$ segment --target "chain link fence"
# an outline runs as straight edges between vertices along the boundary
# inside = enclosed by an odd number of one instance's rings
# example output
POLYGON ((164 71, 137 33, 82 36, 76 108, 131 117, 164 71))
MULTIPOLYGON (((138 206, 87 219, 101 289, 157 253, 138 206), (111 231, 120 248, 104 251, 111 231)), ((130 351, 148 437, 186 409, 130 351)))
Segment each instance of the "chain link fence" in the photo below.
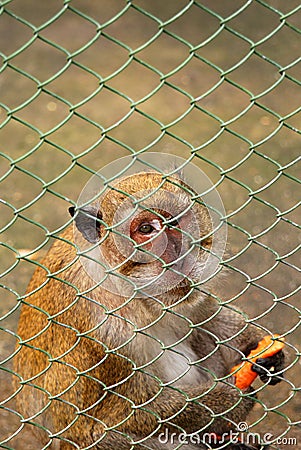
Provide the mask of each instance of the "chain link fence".
MULTIPOLYGON (((155 152, 160 162, 163 152, 183 158, 187 167, 192 163, 206 173, 221 196, 226 209, 221 221, 228 226, 228 249, 220 263, 227 276, 219 277, 212 294, 225 309, 246 311, 244 321, 285 338, 286 356, 284 379, 277 387, 267 386, 256 380, 257 401, 247 420, 248 430, 261 436, 268 434, 272 449, 297 449, 301 445, 300 368, 300 309, 298 298, 300 275, 298 252, 300 246, 299 215, 300 91, 301 5, 298 1, 237 0, 233 1, 141 0, 130 1, 54 0, 50 2, 7 0, 0 2, 1 71, 0 234, 0 448, 35 450, 42 448, 103 448, 98 438, 87 444, 74 443, 67 433, 84 418, 99 423, 102 419, 94 415, 91 403, 77 411, 68 393, 83 389, 82 378, 106 388, 111 384, 98 379, 93 370, 106 363, 96 358, 93 365, 78 370, 73 364, 71 349, 60 343, 58 353, 48 354, 42 375, 46 377, 57 360, 66 368, 62 372, 62 385, 51 394, 35 374, 27 378, 16 372, 14 362, 27 340, 18 336, 17 325, 22 304, 28 304, 34 318, 39 307, 31 305, 29 292, 43 293, 45 283, 26 289, 33 272, 45 268, 44 258, 52 244, 63 243, 62 233, 72 223, 67 207, 77 206, 77 199, 87 181, 102 167, 125 156, 131 156, 127 168, 135 158, 155 152), (55 401, 72 411, 71 419, 58 430, 43 422, 43 416, 55 401), (25 416, 17 405, 19 399, 35 403, 36 412, 25 416), (43 444, 32 433, 33 429, 41 431, 47 439, 43 444), (43 403, 29 389, 33 386, 43 394, 43 403)), ((72 299, 65 309, 55 312, 40 311, 50 322, 62 324, 58 317, 73 306, 72 299)), ((47 278, 58 283, 58 290, 67 288, 62 272, 48 270, 47 278)), ((128 417, 121 417, 112 428, 123 434, 132 413, 127 411, 128 417)), ((88 326, 82 333, 75 329, 79 347, 89 331, 95 344, 102 346, 88 326)), ((70 286, 77 289, 77 300, 85 295, 89 304, 89 290, 81 293, 71 281, 70 286)), ((29 353, 25 366, 32 364, 33 353, 29 353)), ((66 341, 72 327, 65 324, 66 341)), ((125 173, 114 171, 113 180, 125 173)), ((194 327, 183 312, 180 317, 194 327)), ((125 402, 135 406, 135 397, 125 402)), ((120 449, 113 442, 106 447, 120 449)), ((40 348, 34 340, 31 348, 40 348)), ((115 347, 113 356, 120 355, 115 347)))

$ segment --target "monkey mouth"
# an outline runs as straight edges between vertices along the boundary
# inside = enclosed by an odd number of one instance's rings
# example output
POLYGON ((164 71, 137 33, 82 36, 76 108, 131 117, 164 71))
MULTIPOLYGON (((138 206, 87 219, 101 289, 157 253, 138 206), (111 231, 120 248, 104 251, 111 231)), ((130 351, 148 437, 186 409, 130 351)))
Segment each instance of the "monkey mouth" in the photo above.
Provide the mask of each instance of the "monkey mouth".
POLYGON ((119 283, 130 286, 131 285, 133 290, 136 290, 137 295, 141 292, 145 292, 153 294, 168 292, 174 289, 174 288, 184 290, 183 296, 185 295, 192 289, 192 285, 194 281, 190 276, 190 273, 193 272, 194 266, 196 261, 194 256, 179 257, 174 263, 167 263, 166 266, 160 261, 154 261, 150 264, 129 260, 119 267, 118 272, 121 277, 118 282, 118 277, 114 276, 114 279, 119 283), (146 265, 148 269, 146 273, 146 265))

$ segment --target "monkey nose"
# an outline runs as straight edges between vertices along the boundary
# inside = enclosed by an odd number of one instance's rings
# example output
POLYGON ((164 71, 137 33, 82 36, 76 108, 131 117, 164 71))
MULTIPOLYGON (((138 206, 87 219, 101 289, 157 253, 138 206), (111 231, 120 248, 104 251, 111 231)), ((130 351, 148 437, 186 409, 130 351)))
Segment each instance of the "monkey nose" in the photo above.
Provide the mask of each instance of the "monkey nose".
POLYGON ((136 246, 136 252, 132 255, 131 260, 136 261, 140 263, 149 263, 151 262, 164 260, 164 256, 168 243, 168 241, 165 233, 162 233, 152 239, 152 238, 136 246))

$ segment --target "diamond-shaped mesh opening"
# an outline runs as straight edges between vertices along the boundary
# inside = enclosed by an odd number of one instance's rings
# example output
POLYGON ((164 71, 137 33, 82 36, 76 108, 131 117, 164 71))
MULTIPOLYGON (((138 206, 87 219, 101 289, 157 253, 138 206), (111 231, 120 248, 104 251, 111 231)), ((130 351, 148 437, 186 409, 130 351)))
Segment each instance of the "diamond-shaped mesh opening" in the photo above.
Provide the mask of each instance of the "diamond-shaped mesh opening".
POLYGON ((128 148, 138 151, 148 146, 155 141, 160 134, 160 129, 157 123, 152 120, 147 116, 136 111, 132 111, 131 115, 117 127, 114 127, 109 133, 110 139, 121 142, 128 148), (144 133, 139 133, 139 129, 144 129, 147 131, 144 133), (137 131, 137 135, 135 134, 137 131))
POLYGON ((128 50, 113 40, 109 39, 106 35, 100 34, 97 40, 93 42, 93 46, 89 46, 85 51, 75 55, 73 61, 76 65, 78 64, 90 73, 91 70, 93 74, 101 80, 112 79, 116 73, 122 72, 122 68, 127 66, 129 63, 128 54, 128 50), (94 57, 96 53, 97 57, 94 57))
POLYGON ((161 83, 159 82, 161 81, 159 75, 151 70, 138 60, 134 60, 134 61, 115 76, 107 82, 107 85, 122 92, 127 96, 140 107, 141 103, 144 103, 145 99, 151 98, 152 99, 161 83), (140 77, 146 81, 145 85, 141 86, 137 86, 130 80, 134 80, 136 77, 140 77))
POLYGON ((22 74, 16 70, 12 67, 7 67, 5 71, 2 76, 2 94, 1 99, 4 104, 8 107, 12 109, 17 109, 25 103, 36 95, 36 84, 33 80, 22 74), (20 91, 18 97, 15 96, 10 88, 11 84, 19 87, 20 91))
MULTIPOLYGON (((64 149, 72 155, 79 155, 86 152, 91 148, 91 152, 103 139, 100 125, 96 126, 93 122, 87 120, 87 116, 80 113, 80 109, 79 107, 65 125, 51 133, 47 140, 51 145, 56 146, 60 149, 64 149)), ((89 110, 87 107, 85 112, 85 113, 89 114, 89 110)))
POLYGON ((168 80, 171 84, 173 84, 177 86, 186 92, 194 98, 205 97, 209 94, 211 88, 218 84, 220 80, 220 76, 218 72, 207 64, 199 59, 195 54, 194 57, 183 67, 173 75, 170 76, 168 80))
POLYGON ((69 53, 76 53, 83 47, 92 42, 97 30, 97 25, 69 9, 67 9, 56 20, 50 23, 47 27, 43 28, 39 34, 39 36, 55 44, 63 47, 69 53), (61 33, 63 29, 65 33, 61 33))
POLYGON ((211 14, 207 11, 201 8, 196 4, 192 4, 184 13, 183 9, 181 14, 173 16, 176 19, 169 22, 170 19, 165 22, 169 23, 165 29, 170 32, 189 42, 190 46, 197 47, 207 41, 217 30, 220 24, 217 17, 214 21, 211 14))
POLYGON ((266 39, 271 34, 277 33, 279 24, 279 16, 275 10, 268 8, 260 2, 252 3, 239 14, 226 24, 228 26, 244 36, 245 39, 248 39, 256 43, 266 39), (255 19, 259 27, 251 26, 255 19))
POLYGON ((298 100, 295 96, 293 90, 294 82, 285 78, 282 82, 275 87, 274 92, 277 97, 285 98, 286 100, 285 102, 281 102, 273 96, 272 96, 270 92, 263 96, 259 101, 264 107, 273 111, 277 111, 278 117, 279 115, 284 117, 289 116, 295 112, 299 111, 299 105, 298 100))
POLYGON ((150 17, 136 9, 129 7, 124 13, 117 18, 119 19, 113 22, 104 28, 105 37, 106 36, 113 39, 118 42, 122 41, 122 46, 131 49, 135 51, 142 46, 147 45, 157 33, 157 23, 150 17), (143 29, 143 33, 137 40, 137 35, 130 32, 133 26, 137 27, 139 29, 143 29))
POLYGON ((189 46, 185 45, 185 44, 169 34, 163 32, 145 48, 140 50, 137 57, 149 65, 150 69, 160 74, 167 76, 173 74, 173 71, 179 70, 179 66, 186 61, 190 57, 189 52, 189 46), (160 61, 157 62, 157 56, 160 52, 160 61))
POLYGON ((251 91, 253 95, 259 96, 267 90, 278 81, 281 80, 281 76, 278 72, 276 67, 268 61, 265 60, 256 54, 251 54, 250 56, 244 64, 238 66, 235 71, 230 73, 229 77, 233 81, 238 83, 241 79, 241 75, 243 72, 246 76, 243 76, 244 82, 243 87, 249 91, 251 91), (260 76, 257 75, 260 73, 260 76))
POLYGON ((217 25, 213 38, 205 40, 195 47, 195 53, 197 57, 204 61, 208 66, 213 67, 219 74, 223 71, 232 73, 232 70, 240 66, 240 62, 247 60, 250 56, 250 45, 238 35, 234 34, 227 29, 217 25), (223 47, 229 45, 233 51, 229 54, 223 51, 223 47))
MULTIPOLYGON (((210 130, 211 134, 207 140, 201 143, 197 151, 197 155, 201 158, 205 159, 209 164, 218 165, 219 171, 227 171, 240 165, 240 162, 243 161, 251 156, 251 152, 247 140, 240 138, 243 135, 235 134, 226 128, 221 130, 219 123, 216 119, 204 114, 204 119, 202 119, 202 123, 209 118, 210 130), (223 141, 222 148, 220 146, 218 137, 221 135, 222 130, 223 141)), ((233 204, 235 204, 236 200, 235 198, 229 199, 229 205, 227 202, 227 197, 229 189, 227 189, 223 199, 229 208, 233 208, 233 204)), ((228 183, 228 177, 222 182, 228 183)), ((206 128, 206 133, 208 133, 208 124, 206 128)))
MULTIPOLYGON (((298 167, 299 152, 298 151, 298 135, 297 128, 295 128, 284 126, 278 130, 276 134, 271 135, 267 141, 263 142, 260 148, 262 153, 278 162, 284 167, 288 165, 289 170, 294 170, 295 164, 290 165, 290 163, 296 161, 297 165, 295 166, 298 167), (287 150, 289 146, 290 151, 287 150)), ((298 114, 289 119, 284 122, 289 124, 294 117, 298 118, 298 114)))
POLYGON ((28 3, 24 4, 21 0, 14 0, 9 2, 9 11, 24 19, 26 21, 28 21, 36 27, 40 27, 41 26, 49 21, 52 21, 55 16, 62 10, 62 6, 60 0, 55 0, 47 4, 44 2, 39 2, 33 9, 32 4, 28 3))
MULTIPOLYGON (((267 41, 258 46, 258 51, 262 53, 272 60, 275 61, 283 67, 288 67, 292 64, 294 64, 294 61, 299 62, 299 56, 298 49, 300 46, 300 37, 298 33, 288 25, 284 27, 275 34, 267 41), (280 46, 280 42, 285 43, 286 45, 286 51, 283 50, 279 51, 280 46)), ((301 28, 300 27, 301 21, 300 12, 298 17, 296 17, 297 27, 301 28)), ((294 19, 294 15, 288 18, 289 23, 292 17, 294 19)))
MULTIPOLYGON (((73 106, 84 103, 89 100, 92 95, 96 93, 99 87, 99 79, 82 68, 76 65, 72 64, 62 74, 51 83, 47 85, 47 90, 48 90, 71 103, 73 106)), ((56 111, 57 102, 54 101, 55 105, 50 105, 53 111, 56 111)))
POLYGON ((32 29, 9 14, 4 13, 1 17, 0 23, 1 27, 1 39, 3 43, 1 47, 1 53, 8 57, 15 54, 15 53, 19 53, 18 50, 23 47, 26 43, 31 41, 32 35, 32 29), (11 39, 5 39, 9 35, 11 39))
POLYGON ((218 117, 222 122, 226 122, 231 121, 238 116, 239 117, 244 114, 244 111, 248 109, 250 105, 250 100, 248 95, 242 90, 232 84, 225 81, 217 87, 208 95, 207 95, 205 99, 200 101, 200 106, 202 106, 206 109, 212 114, 218 117), (231 107, 227 110, 225 107, 226 103, 228 106, 231 98, 231 107))
POLYGON ((242 115, 233 122, 231 124, 231 128, 236 132, 240 134, 243 133, 245 137, 252 141, 258 143, 263 141, 267 138, 273 139, 271 137, 274 133, 275 130, 279 131, 279 122, 275 116, 267 111, 263 110, 260 106, 254 105, 242 115))
POLYGON ((70 113, 69 108, 65 101, 64 102, 58 101, 53 103, 53 97, 47 93, 42 93, 38 97, 33 100, 19 112, 16 113, 16 116, 24 123, 29 123, 35 128, 41 131, 41 133, 47 133, 54 129, 58 128, 59 124, 63 123, 70 113))
POLYGON ((189 97, 175 89, 174 89, 173 85, 168 83, 169 84, 163 84, 157 92, 153 94, 151 98, 144 102, 139 108, 149 115, 156 118, 163 126, 168 128, 187 112, 191 109, 189 97), (163 106, 158 113, 158 104, 163 105, 163 106), (172 103, 174 106, 172 109, 169 107, 172 103))
POLYGON ((67 61, 67 51, 58 48, 51 43, 38 38, 37 38, 28 46, 10 61, 12 65, 17 68, 21 68, 23 72, 28 73, 28 78, 33 77, 41 83, 47 84, 47 82, 57 77, 69 64, 67 61))
MULTIPOLYGON (((178 112, 178 116, 172 121, 168 130, 172 133, 174 133, 182 139, 189 142, 193 142, 194 147, 198 147, 206 143, 217 134, 220 132, 220 127, 218 122, 213 118, 211 116, 200 110, 197 107, 191 110, 187 109, 186 111, 184 110, 178 112)), ((187 102, 187 107, 189 107, 189 103, 187 102)))
POLYGON ((129 100, 127 96, 120 94, 118 90, 112 89, 108 86, 104 84, 89 101, 76 108, 76 114, 83 115, 86 119, 98 124, 101 130, 112 127, 116 122, 121 121, 126 117, 130 110, 129 100), (106 112, 108 107, 111 107, 113 111, 113 116, 108 116, 106 112))

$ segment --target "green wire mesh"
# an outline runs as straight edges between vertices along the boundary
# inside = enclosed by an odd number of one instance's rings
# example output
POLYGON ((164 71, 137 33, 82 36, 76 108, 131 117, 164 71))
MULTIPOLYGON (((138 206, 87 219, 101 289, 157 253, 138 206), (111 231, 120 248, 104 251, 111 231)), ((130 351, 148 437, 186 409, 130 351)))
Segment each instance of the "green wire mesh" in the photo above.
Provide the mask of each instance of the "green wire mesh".
POLYGON ((0 2, 1 68, 0 230, 2 234, 0 246, 0 447, 8 449, 38 449, 15 407, 16 393, 12 387, 13 362, 17 340, 16 329, 21 302, 26 300, 25 290, 31 275, 51 245, 71 221, 66 211, 76 200, 85 183, 100 167, 123 156, 142 154, 149 151, 176 154, 201 167, 213 181, 224 201, 229 232, 229 252, 221 264, 228 269, 228 282, 220 295, 225 304, 237 305, 247 311, 250 320, 284 335, 291 351, 287 379, 277 391, 263 390, 260 397, 262 408, 252 414, 252 430, 274 435, 273 448, 296 449, 301 441, 300 422, 300 308, 297 300, 300 284, 298 251, 300 246, 298 215, 300 180, 297 175, 300 156, 300 91, 301 5, 298 1, 237 0, 232 2, 214 1, 130 1, 54 0, 50 2, 9 0, 0 2))

